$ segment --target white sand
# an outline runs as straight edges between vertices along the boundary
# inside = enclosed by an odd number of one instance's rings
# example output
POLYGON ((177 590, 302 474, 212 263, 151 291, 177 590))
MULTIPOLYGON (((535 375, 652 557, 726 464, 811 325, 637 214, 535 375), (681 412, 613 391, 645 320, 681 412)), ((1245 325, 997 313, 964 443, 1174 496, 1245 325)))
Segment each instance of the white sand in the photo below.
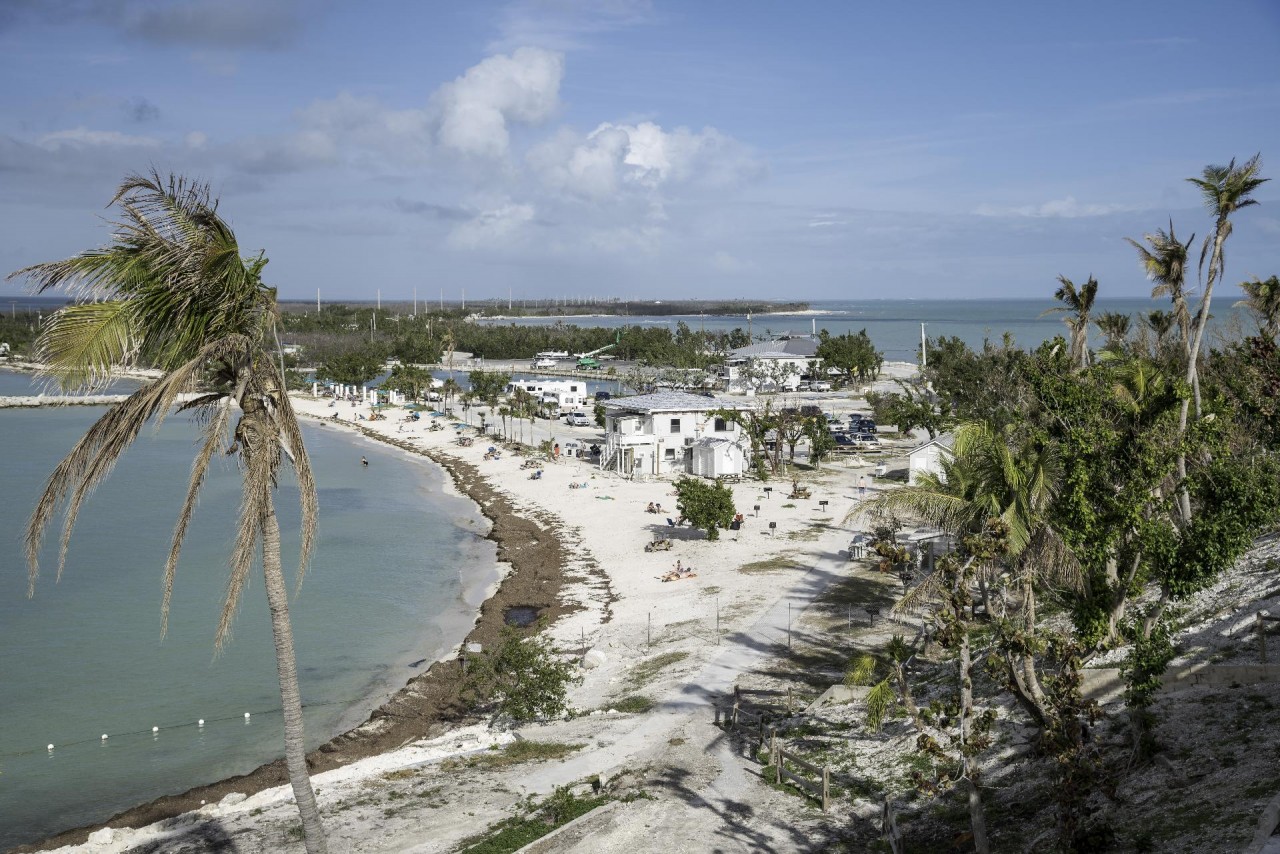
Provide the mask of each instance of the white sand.
MULTIPOLYGON (((331 850, 444 850, 507 815, 519 792, 548 793, 553 787, 598 774, 608 775, 639 762, 661 764, 669 745, 708 737, 712 700, 728 695, 738 674, 786 647, 789 627, 830 583, 849 574, 843 551, 851 534, 842 521, 856 507, 856 481, 864 475, 876 490, 871 466, 854 468, 851 460, 837 460, 801 478, 813 490, 811 499, 789 501, 790 477, 772 480, 770 497, 756 481, 733 485, 736 506, 748 519, 743 531, 723 531, 719 542, 709 542, 702 531, 666 525, 677 514, 671 481, 634 482, 600 471, 583 459, 545 465, 541 480, 530 480, 520 457, 504 452, 496 462, 482 459, 490 441, 479 437, 471 447, 458 446, 454 428, 430 432, 431 417, 406 425, 401 409, 389 409, 390 419, 359 423, 364 428, 472 463, 523 513, 557 520, 569 556, 563 598, 583 607, 549 627, 551 638, 565 652, 588 647, 603 654, 603 664, 588 670, 570 698, 577 709, 608 709, 610 702, 630 693, 643 693, 659 703, 646 715, 591 714, 574 720, 525 728, 527 738, 590 742, 586 748, 559 762, 516 766, 499 788, 479 799, 455 790, 454 808, 405 810, 390 820, 381 808, 361 806, 363 796, 388 773, 502 743, 511 737, 474 726, 430 742, 421 742, 313 778, 331 837, 331 850), (673 650, 688 656, 640 690, 626 684, 629 671, 642 661, 673 650), (697 577, 664 583, 659 579, 679 559, 697 577), (647 554, 643 547, 657 536, 671 536, 672 550, 647 554), (648 502, 662 503, 660 516, 644 512, 648 502)), ((282 787, 143 829, 105 832, 78 850, 112 852, 178 838, 211 819, 235 838, 239 851, 302 850, 299 842, 285 843, 282 829, 297 824, 289 790, 282 787)), ((294 402, 301 414, 325 420, 336 429, 352 430, 352 417, 369 409, 298 396, 294 402)), ((601 441, 599 430, 555 425, 556 440, 601 441)), ((537 438, 546 436, 546 421, 537 423, 537 438)))

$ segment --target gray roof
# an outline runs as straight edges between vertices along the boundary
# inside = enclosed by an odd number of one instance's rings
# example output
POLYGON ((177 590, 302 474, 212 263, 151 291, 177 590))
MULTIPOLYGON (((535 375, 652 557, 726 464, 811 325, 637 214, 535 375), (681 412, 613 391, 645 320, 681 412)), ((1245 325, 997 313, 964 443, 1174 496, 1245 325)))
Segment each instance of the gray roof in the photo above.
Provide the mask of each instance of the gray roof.
POLYGON ((607 410, 623 410, 642 413, 673 411, 710 411, 723 408, 734 409, 742 408, 740 404, 716 398, 703 396, 681 391, 664 390, 648 394, 609 400, 605 405, 607 410))
POLYGON ((790 338, 790 339, 762 342, 733 350, 730 354, 730 358, 812 358, 816 356, 818 342, 810 338, 790 338))

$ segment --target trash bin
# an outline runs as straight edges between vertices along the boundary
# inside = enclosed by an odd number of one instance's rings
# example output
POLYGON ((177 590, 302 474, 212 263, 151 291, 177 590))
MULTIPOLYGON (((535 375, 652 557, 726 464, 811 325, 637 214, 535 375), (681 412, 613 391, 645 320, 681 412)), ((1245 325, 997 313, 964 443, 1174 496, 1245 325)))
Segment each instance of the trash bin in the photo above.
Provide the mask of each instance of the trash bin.
POLYGON ((884 477, 887 472, 887 466, 884 464, 878 464, 875 469, 875 477, 884 477))

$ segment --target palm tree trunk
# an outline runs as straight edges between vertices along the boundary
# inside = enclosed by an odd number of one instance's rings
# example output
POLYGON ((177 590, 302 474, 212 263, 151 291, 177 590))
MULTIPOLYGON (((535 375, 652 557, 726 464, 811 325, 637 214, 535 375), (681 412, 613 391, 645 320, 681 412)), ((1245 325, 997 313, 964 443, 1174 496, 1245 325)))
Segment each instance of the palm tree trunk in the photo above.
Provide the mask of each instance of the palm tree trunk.
MULTIPOLYGON (((1215 235, 1214 246, 1209 264, 1209 273, 1204 292, 1194 323, 1194 332, 1188 355, 1186 380, 1196 391, 1195 398, 1197 417, 1201 416, 1198 389, 1198 357, 1209 316, 1209 311, 1214 285, 1219 277, 1222 247, 1227 235, 1227 221, 1220 216, 1215 235)), ((1179 489, 1178 502, 1184 524, 1191 521, 1191 511, 1189 493, 1185 485, 1186 473, 1186 452, 1180 452, 1177 459, 1178 476, 1182 484, 1179 489)), ((1191 400, 1182 401, 1179 418, 1179 437, 1185 436, 1191 400)))
POLYGON ((288 597, 281 567, 279 526, 273 505, 268 498, 267 511, 262 522, 264 580, 271 618, 284 725, 286 767, 301 819, 305 846, 308 854, 326 854, 327 845, 315 795, 311 785, 305 755, 304 723, 288 607, 288 597))
POLYGON ((973 702, 969 640, 967 632, 962 632, 959 649, 960 681, 960 724, 963 773, 967 782, 969 810, 976 854, 989 854, 990 850, 985 825, 985 815, 980 792, 975 778, 977 774, 976 762, 972 761, 968 753, 968 745, 972 737, 970 731, 973 714, 973 702))

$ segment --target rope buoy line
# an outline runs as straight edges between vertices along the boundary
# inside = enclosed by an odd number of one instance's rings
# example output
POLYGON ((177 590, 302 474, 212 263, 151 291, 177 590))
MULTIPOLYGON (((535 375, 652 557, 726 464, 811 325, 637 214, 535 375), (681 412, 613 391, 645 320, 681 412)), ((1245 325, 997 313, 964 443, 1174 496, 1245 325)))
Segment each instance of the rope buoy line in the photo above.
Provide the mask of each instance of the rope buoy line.
MULTIPOLYGON (((207 724, 239 720, 251 721, 254 716, 279 714, 282 710, 279 706, 270 709, 246 712, 241 715, 230 715, 209 719, 201 718, 194 722, 151 727, 150 729, 110 733, 102 733, 98 738, 82 738, 74 741, 50 742, 43 751, 36 748, 13 752, 0 752, 0 759, 8 759, 34 755, 42 752, 51 754, 62 748, 69 748, 92 743, 100 743, 105 747, 110 739, 123 739, 133 736, 153 735, 157 737, 160 733, 188 729, 203 730, 207 724)), ((307 709, 350 705, 346 702, 332 701, 324 703, 304 704, 303 709, 307 709)))

